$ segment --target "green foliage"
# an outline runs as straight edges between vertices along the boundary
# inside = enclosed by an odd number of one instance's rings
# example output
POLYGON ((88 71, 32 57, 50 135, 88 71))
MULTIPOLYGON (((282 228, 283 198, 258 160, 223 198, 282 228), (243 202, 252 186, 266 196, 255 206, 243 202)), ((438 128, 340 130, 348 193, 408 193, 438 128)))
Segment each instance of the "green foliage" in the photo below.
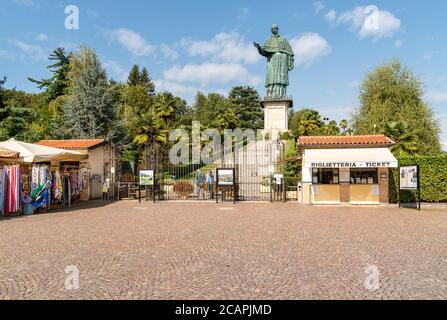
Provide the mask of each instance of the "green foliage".
POLYGON ((200 121, 201 125, 205 128, 216 128, 219 130, 240 128, 257 130, 263 128, 263 111, 260 102, 259 95, 254 88, 245 86, 239 86, 231 89, 227 98, 220 94, 216 93, 212 93, 205 95, 200 92, 197 93, 195 101, 193 105, 192 110, 194 120, 200 121))
POLYGON ((134 64, 131 69, 129 73, 128 78, 127 84, 130 86, 136 86, 140 84, 140 75, 139 66, 135 64, 134 64))
POLYGON ((38 105, 40 96, 26 93, 15 89, 9 90, 1 89, 1 99, 3 106, 0 110, 0 140, 5 140, 11 138, 16 138, 20 140, 26 140, 27 133, 27 129, 31 123, 37 119, 39 110, 38 105))
POLYGON ((224 114, 225 110, 229 108, 229 103, 227 99, 223 95, 215 93, 211 93, 206 96, 202 93, 198 92, 196 96, 195 102, 193 105, 194 120, 200 121, 201 125, 208 128, 213 127, 213 123, 218 117, 220 115, 224 114))
POLYGON ((237 115, 239 119, 239 123, 240 128, 245 129, 251 129, 255 130, 262 129, 264 124, 263 119, 264 114, 261 106, 260 99, 258 92, 254 88, 247 86, 236 86, 231 89, 229 93, 228 99, 232 107, 237 115))
POLYGON ((324 125, 321 129, 321 134, 331 136, 340 135, 341 131, 339 127, 338 126, 337 122, 332 120, 326 125, 324 125))
POLYGON ((163 120, 159 117, 152 111, 145 112, 147 113, 140 114, 136 117, 131 125, 131 133, 133 137, 133 142, 137 145, 143 145, 150 144, 156 142, 165 142, 166 138, 167 130, 163 128, 163 120))
POLYGON ((297 186, 298 184, 302 179, 302 161, 298 159, 294 159, 292 160, 286 161, 285 168, 285 180, 287 185, 290 186, 297 186))
POLYGON ((293 113, 289 121, 289 127, 292 133, 295 137, 306 136, 321 135, 323 134, 322 129, 324 127, 324 123, 321 116, 319 112, 315 110, 307 108, 305 108, 293 113))
MULTIPOLYGON (((421 199, 425 202, 447 202, 447 154, 443 154, 436 156, 426 156, 398 157, 400 167, 401 166, 416 165, 417 163, 420 167, 421 189, 421 199)), ((399 187, 399 169, 393 169, 390 175, 390 201, 395 203, 397 200, 397 191, 399 187)), ((401 197, 403 202, 414 202, 417 198, 416 192, 410 191, 401 191, 401 197)))
POLYGON ((130 86, 141 86, 145 88, 147 93, 152 96, 155 94, 155 85, 152 81, 149 74, 148 70, 144 67, 140 73, 140 69, 137 64, 133 65, 129 74, 127 84, 130 86))
POLYGON ((4 76, 3 80, 0 80, 0 122, 2 119, 2 114, 3 110, 5 107, 4 99, 3 94, 4 96, 4 89, 3 87, 6 82, 7 78, 4 76))
POLYGON ((51 78, 46 79, 36 80, 32 78, 27 79, 37 84, 39 89, 46 89, 45 93, 47 97, 45 101, 49 102, 67 93, 67 90, 69 86, 69 81, 68 76, 70 69, 70 63, 72 54, 67 54, 64 48, 57 48, 50 55, 48 59, 53 63, 47 67, 51 71, 53 75, 51 78))
POLYGON ((407 123, 410 132, 416 132, 418 137, 415 153, 423 155, 431 155, 439 153, 440 149, 439 135, 440 131, 439 122, 435 120, 432 112, 423 99, 424 92, 421 81, 409 70, 401 65, 400 61, 394 60, 378 67, 367 75, 361 86, 359 99, 360 105, 353 118, 353 127, 356 134, 371 134, 375 132, 383 132, 386 124, 397 121, 407 123))
POLYGON ((342 120, 341 120, 339 124, 339 128, 341 129, 342 134, 347 134, 347 130, 349 129, 349 124, 348 120, 344 119, 342 120))
POLYGON ((416 131, 411 131, 408 125, 404 122, 393 122, 389 123, 386 123, 384 129, 383 133, 388 137, 392 139, 396 144, 390 148, 394 155, 398 156, 413 155, 417 152, 418 148, 418 137, 416 131))
POLYGON ((115 108, 118 102, 114 97, 105 71, 102 66, 100 61, 95 52, 85 47, 81 47, 78 53, 73 56, 71 65, 70 76, 70 91, 64 106, 64 126, 65 134, 71 138, 108 138, 115 119, 115 108))

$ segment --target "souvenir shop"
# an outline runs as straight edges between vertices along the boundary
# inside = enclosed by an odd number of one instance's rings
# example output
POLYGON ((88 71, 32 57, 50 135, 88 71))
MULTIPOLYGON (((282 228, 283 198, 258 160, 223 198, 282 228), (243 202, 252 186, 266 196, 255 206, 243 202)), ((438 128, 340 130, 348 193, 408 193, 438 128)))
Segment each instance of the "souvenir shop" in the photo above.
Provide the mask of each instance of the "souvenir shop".
POLYGON ((398 167, 398 162, 389 149, 394 142, 383 135, 368 135, 366 136, 336 136, 300 137, 298 144, 302 158, 302 181, 299 186, 298 194, 299 202, 306 204, 350 204, 354 205, 361 204, 375 205, 389 203, 389 169, 398 167))
POLYGON ((81 192, 84 187, 81 172, 86 156, 78 153, 61 149, 42 147, 13 140, 5 142, 0 142, 0 146, 16 152, 18 157, 0 161, 0 209, 2 216, 8 216, 27 215, 46 211, 52 209, 71 205, 79 199, 81 192))

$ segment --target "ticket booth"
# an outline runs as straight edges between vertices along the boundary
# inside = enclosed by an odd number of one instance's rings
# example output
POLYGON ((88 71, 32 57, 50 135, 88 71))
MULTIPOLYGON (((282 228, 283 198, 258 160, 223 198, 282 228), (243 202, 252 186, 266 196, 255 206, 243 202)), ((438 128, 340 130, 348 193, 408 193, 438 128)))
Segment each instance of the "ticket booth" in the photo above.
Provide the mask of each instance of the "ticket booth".
POLYGON ((377 204, 389 202, 389 169, 398 167, 398 162, 388 148, 395 143, 390 139, 382 135, 371 135, 369 136, 339 136, 301 137, 298 142, 300 151, 302 155, 302 185, 300 198, 302 203, 307 204, 377 204))

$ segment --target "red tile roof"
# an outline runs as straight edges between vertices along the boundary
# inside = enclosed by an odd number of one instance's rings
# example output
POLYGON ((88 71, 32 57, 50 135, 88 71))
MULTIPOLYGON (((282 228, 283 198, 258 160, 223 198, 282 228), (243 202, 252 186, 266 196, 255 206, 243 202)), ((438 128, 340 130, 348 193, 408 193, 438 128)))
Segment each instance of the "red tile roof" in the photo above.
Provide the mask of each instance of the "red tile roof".
POLYGON ((0 158, 18 158, 19 156, 19 152, 14 151, 0 147, 0 158))
POLYGON ((368 145, 377 146, 389 146, 396 143, 389 138, 383 135, 358 135, 356 136, 303 136, 299 138, 298 143, 299 147, 322 146, 364 146, 368 145))
POLYGON ((81 139, 77 140, 43 140, 35 143, 39 145, 51 147, 71 150, 75 150, 90 149, 97 147, 106 142, 104 139, 81 139))

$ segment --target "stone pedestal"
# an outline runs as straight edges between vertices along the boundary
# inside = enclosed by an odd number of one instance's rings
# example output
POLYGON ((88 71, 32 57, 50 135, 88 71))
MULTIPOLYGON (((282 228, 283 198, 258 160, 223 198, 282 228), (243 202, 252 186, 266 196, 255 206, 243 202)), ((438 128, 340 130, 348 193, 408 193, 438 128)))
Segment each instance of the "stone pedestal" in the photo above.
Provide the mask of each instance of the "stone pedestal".
POLYGON ((289 108, 293 107, 293 100, 265 100, 261 102, 262 106, 264 109, 264 132, 270 132, 273 136, 277 136, 284 132, 288 131, 288 116, 289 108))

